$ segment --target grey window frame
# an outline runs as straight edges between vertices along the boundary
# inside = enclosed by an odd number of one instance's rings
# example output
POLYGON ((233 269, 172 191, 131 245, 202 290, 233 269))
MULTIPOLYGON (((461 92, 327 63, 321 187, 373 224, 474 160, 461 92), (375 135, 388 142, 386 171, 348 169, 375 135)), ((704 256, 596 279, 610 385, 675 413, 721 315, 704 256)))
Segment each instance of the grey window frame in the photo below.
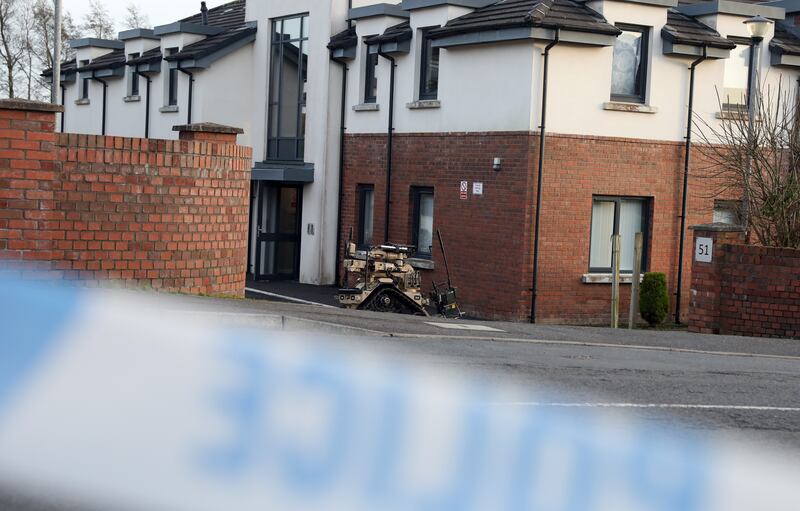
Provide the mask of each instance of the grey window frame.
POLYGON ((651 56, 650 55, 650 35, 652 31, 652 27, 621 23, 614 25, 621 30, 632 32, 638 32, 642 34, 641 41, 642 46, 641 50, 642 56, 642 62, 639 68, 637 77, 639 89, 638 93, 632 95, 611 93, 611 100, 615 101, 646 104, 647 96, 648 76, 651 56))
MULTIPOLYGON (((648 263, 650 248, 650 230, 652 199, 648 197, 626 196, 616 196, 596 195, 592 197, 592 213, 589 228, 590 233, 589 242, 589 259, 588 270, 589 274, 609 274, 614 270, 610 267, 591 267, 591 257, 592 243, 594 234, 592 229, 594 217, 594 206, 595 202, 615 202, 614 226, 613 234, 619 234, 621 210, 621 203, 624 201, 638 201, 642 203, 642 219, 644 242, 643 247, 641 273, 648 271, 648 263)), ((632 270, 621 270, 620 274, 632 274, 632 270)))
POLYGON ((277 99, 273 101, 275 87, 273 74, 275 70, 276 44, 278 44, 279 59, 283 62, 284 48, 284 42, 299 42, 300 55, 303 53, 303 42, 308 49, 310 19, 309 12, 270 19, 270 46, 269 50, 270 60, 268 79, 269 83, 267 106, 267 116, 268 120, 267 131, 266 159, 272 161, 303 161, 305 149, 305 124, 301 122, 303 112, 306 106, 306 91, 302 80, 304 69, 307 74, 307 71, 303 66, 302 57, 298 57, 298 87, 299 95, 296 107, 296 137, 283 137, 273 133, 273 124, 277 126, 279 133, 284 108, 283 95, 283 67, 279 70, 277 99), (300 37, 296 39, 276 40, 276 33, 283 34, 283 23, 288 20, 300 19, 300 37), (281 141, 293 141, 294 147, 294 156, 288 159, 280 157, 281 141), (273 107, 275 107, 277 119, 272 119, 273 107), (276 32, 276 23, 281 23, 281 30, 276 32))
POLYGON ((367 192, 372 192, 373 202, 372 215, 373 213, 373 231, 372 235, 374 243, 374 224, 375 216, 374 211, 375 203, 374 199, 375 187, 371 184, 357 184, 358 208, 358 214, 357 247, 362 250, 369 249, 369 244, 366 243, 364 230, 366 217, 366 200, 365 200, 367 192))
POLYGON ((364 81, 364 91, 363 102, 366 104, 373 104, 377 102, 377 91, 378 87, 377 68, 379 61, 379 57, 378 53, 370 54, 368 48, 365 50, 364 81), (374 81, 375 82, 374 95, 373 93, 373 89, 370 84, 374 81))
MULTIPOLYGON (((79 90, 79 100, 89 100, 89 83, 92 79, 89 77, 83 77, 81 80, 81 86, 79 90)), ((84 67, 89 65, 90 60, 84 60, 80 62, 80 67, 84 67)))
MULTIPOLYGON (((139 76, 136 71, 136 67, 128 66, 128 72, 130 73, 129 96, 139 96, 140 90, 139 76)), ((140 57, 140 53, 133 53, 129 55, 129 61, 140 57)))
POLYGON ((439 27, 430 27, 421 30, 420 59, 420 72, 419 95, 419 100, 434 100, 438 99, 438 74, 440 59, 440 48, 432 48, 433 41, 429 36, 429 32, 439 27), (433 92, 427 89, 427 82, 429 77, 429 73, 431 69, 427 50, 430 45, 432 50, 437 56, 437 83, 436 88, 433 92))
MULTIPOLYGON (((179 96, 178 69, 170 66, 168 73, 167 106, 178 106, 179 96)), ((170 56, 176 53, 180 50, 177 48, 169 48, 167 52, 170 56)))
POLYGON ((411 193, 413 207, 412 228, 412 244, 416 249, 415 257, 422 259, 432 259, 432 247, 428 248, 424 251, 418 246, 419 242, 419 235, 421 215, 421 198, 425 195, 430 195, 433 200, 435 213, 435 191, 434 187, 424 186, 412 186, 411 193))

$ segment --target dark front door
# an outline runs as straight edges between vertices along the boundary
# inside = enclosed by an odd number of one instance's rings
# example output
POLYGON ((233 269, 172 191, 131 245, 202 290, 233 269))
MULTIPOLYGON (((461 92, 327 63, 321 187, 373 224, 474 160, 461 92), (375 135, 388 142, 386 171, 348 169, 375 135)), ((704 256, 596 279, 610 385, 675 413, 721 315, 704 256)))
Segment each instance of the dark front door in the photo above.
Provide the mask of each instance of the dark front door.
POLYGON ((256 224, 257 229, 255 259, 255 280, 292 280, 299 278, 300 244, 300 231, 302 212, 302 190, 301 185, 272 184, 264 181, 258 182, 256 224))

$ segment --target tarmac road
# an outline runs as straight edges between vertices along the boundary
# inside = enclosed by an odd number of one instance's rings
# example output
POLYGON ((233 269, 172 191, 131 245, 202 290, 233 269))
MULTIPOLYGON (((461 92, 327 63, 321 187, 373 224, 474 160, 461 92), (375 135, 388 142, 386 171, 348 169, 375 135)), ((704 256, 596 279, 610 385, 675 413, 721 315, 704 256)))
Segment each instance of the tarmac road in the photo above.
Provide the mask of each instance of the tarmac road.
POLYGON ((507 379, 526 388, 549 388, 565 398, 563 405, 607 407, 663 424, 676 424, 737 436, 771 447, 800 449, 800 341, 691 334, 683 331, 667 332, 598 328, 543 326, 515 323, 464 321, 450 321, 252 300, 220 300, 183 297, 170 300, 171 307, 241 324, 256 325, 266 317, 278 317, 284 329, 324 332, 341 336, 347 342, 364 342, 374 348, 418 354, 427 362, 507 379))

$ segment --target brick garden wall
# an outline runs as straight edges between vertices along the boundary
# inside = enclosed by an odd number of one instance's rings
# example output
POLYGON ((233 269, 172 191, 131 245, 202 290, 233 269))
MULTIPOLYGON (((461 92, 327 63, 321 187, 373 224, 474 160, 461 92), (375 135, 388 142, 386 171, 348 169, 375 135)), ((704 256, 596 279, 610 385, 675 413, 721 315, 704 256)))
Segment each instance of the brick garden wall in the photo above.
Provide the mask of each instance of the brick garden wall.
POLYGON ((796 250, 743 245, 744 235, 737 231, 721 230, 720 226, 700 226, 694 229, 695 237, 712 238, 714 242, 712 263, 695 262, 692 274, 692 298, 690 316, 690 330, 694 332, 765 337, 800 338, 800 251, 796 250))
POLYGON ((184 293, 243 296, 246 269, 251 149, 235 145, 231 133, 181 132, 182 140, 171 141, 54 133, 54 112, 39 104, 0 101, 0 255, 5 273, 24 278, 63 279, 93 286, 112 280, 128 287, 146 287, 184 293))
MULTIPOLYGON (((391 242, 411 243, 410 186, 429 186, 435 189, 434 227, 443 230, 455 285, 459 288, 463 308, 472 315, 495 319, 526 320, 530 315, 533 233, 538 155, 538 135, 534 133, 443 133, 437 134, 399 134, 395 135, 392 205, 391 242), (484 182, 484 195, 459 199, 459 182, 484 182), (492 171, 493 157, 503 158, 502 171, 492 171)), ((648 197, 652 199, 648 270, 666 273, 672 296, 676 291, 680 213, 683 171, 683 143, 562 135, 548 135, 546 154, 542 217, 538 320, 545 323, 606 324, 610 321, 610 284, 584 284, 581 277, 588 272, 593 195, 648 197)), ((357 184, 375 185, 375 241, 383 242, 386 135, 348 135, 346 139, 343 230, 345 237, 350 226, 357 229, 357 184)), ((714 199, 708 199, 708 180, 690 179, 688 225, 712 221, 714 199)), ((683 318, 688 314, 691 261, 691 238, 687 235, 683 293, 683 318)), ((445 277, 437 242, 434 247, 435 272, 423 272, 425 282, 445 277)), ((621 309, 627 317, 630 287, 623 284, 621 309)), ((701 156, 696 150, 692 157, 696 162, 701 156)))

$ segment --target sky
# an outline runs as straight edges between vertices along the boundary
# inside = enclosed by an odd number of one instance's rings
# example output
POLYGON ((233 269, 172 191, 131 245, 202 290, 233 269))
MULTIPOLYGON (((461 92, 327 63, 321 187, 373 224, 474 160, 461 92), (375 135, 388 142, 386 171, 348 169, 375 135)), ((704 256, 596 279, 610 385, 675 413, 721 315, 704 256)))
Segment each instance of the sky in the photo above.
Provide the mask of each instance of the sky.
MULTIPOLYGON (((151 25, 156 26, 173 22, 200 12, 200 0, 130 0, 139 6, 141 12, 146 14, 149 18, 151 25)), ((89 10, 89 0, 63 0, 63 8, 71 14, 76 23, 81 23, 83 17, 89 10)), ((117 30, 120 31, 122 22, 125 18, 126 8, 130 2, 126 0, 102 0, 117 23, 117 30)), ((211 8, 226 3, 230 0, 207 0, 207 6, 211 8)))

